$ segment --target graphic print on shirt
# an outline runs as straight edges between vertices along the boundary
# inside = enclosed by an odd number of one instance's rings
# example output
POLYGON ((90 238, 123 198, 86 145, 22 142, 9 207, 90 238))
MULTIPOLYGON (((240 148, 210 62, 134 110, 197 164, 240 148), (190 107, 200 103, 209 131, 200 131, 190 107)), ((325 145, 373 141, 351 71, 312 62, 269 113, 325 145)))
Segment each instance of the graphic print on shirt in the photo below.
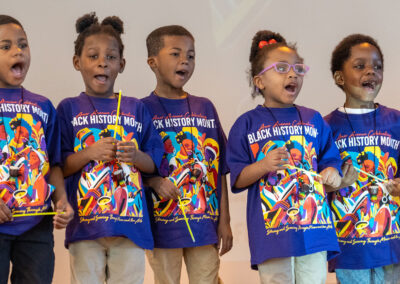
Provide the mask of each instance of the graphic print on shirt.
MULTIPOLYGON (((309 173, 287 168, 287 169, 268 174, 259 181, 259 190, 262 203, 261 205, 263 213, 266 229, 278 228, 285 225, 296 225, 331 224, 328 205, 325 201, 325 194, 324 189, 318 178, 309 173)), ((302 136, 291 136, 288 141, 270 140, 260 149, 259 143, 251 144, 252 152, 257 161, 263 159, 267 153, 279 147, 285 146, 290 153, 289 164, 310 171, 315 172, 317 168, 317 155, 312 142, 308 143, 302 136)))
MULTIPOLYGON (((172 131, 160 132, 164 144, 165 152, 162 162, 161 168, 168 171, 161 174, 169 176, 169 179, 178 187, 182 194, 181 199, 184 206, 185 213, 193 215, 200 214, 206 214, 210 216, 218 216, 219 212, 217 194, 216 187, 217 189, 220 150, 218 144, 213 138, 207 138, 205 133, 201 133, 196 127, 183 127, 179 134, 172 131)), ((154 213, 156 220, 160 220, 160 218, 171 217, 183 214, 176 200, 165 199, 153 193, 154 213)))
MULTIPOLYGON (((142 183, 141 176, 138 170, 131 165, 114 161, 107 162, 92 161, 83 168, 79 182, 77 196, 79 216, 85 216, 109 214, 127 217, 143 217, 142 204, 142 183)), ((114 125, 109 125, 106 129, 102 130, 95 128, 83 128, 77 132, 75 139, 75 152, 82 150, 91 145, 100 139, 114 136, 114 125)), ((118 125, 116 139, 120 141, 133 141, 137 147, 139 146, 132 132, 127 133, 123 126, 118 125)))
MULTIPOLYGON (((358 179, 354 185, 341 189, 335 194, 331 203, 337 234, 339 238, 370 238, 388 236, 400 233, 400 222, 398 214, 398 210, 400 205, 400 198, 389 195, 383 182, 377 180, 363 173, 359 173, 358 179)), ((361 153, 357 152, 345 151, 341 152, 341 156, 344 161, 351 159, 354 165, 362 170, 383 180, 393 179, 397 173, 398 167, 395 159, 389 156, 389 152, 383 152, 379 146, 366 146, 361 153)), ((388 138, 381 136, 372 136, 378 140, 388 138)), ((396 143, 391 145, 396 147, 396 143)), ((343 135, 340 139, 344 139, 343 135)))
MULTIPOLYGON (((35 116, 28 113, 37 111, 40 108, 33 104, 26 104, 20 107, 24 109, 24 113, 18 113, 14 118, 2 117, 0 121, 0 146, 2 150, 0 172, 0 196, 5 204, 16 214, 29 213, 48 210, 47 201, 54 190, 54 186, 47 184, 45 177, 49 170, 49 163, 46 148, 45 137, 41 120, 35 120, 35 116), (14 169, 15 173, 11 169, 14 169)), ((47 113, 41 112, 46 117, 47 113)), ((4 115, 7 112, 3 110, 4 115)))

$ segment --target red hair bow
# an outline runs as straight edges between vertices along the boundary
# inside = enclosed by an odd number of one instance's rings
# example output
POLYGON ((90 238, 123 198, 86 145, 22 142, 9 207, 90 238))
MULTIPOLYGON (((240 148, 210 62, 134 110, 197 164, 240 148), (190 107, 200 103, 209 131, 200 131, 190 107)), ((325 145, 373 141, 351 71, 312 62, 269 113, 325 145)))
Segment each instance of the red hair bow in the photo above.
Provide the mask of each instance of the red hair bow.
POLYGON ((267 45, 275 43, 276 43, 278 42, 274 39, 271 39, 267 41, 264 40, 259 42, 258 46, 259 48, 260 49, 267 45))

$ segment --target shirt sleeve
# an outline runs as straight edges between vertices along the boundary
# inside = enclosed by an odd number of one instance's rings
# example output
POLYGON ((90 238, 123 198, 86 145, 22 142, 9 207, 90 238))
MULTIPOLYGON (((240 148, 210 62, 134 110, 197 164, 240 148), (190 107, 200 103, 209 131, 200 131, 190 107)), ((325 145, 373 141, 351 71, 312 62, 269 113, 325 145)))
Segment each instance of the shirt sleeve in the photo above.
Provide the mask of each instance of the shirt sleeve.
POLYGON ((61 154, 62 164, 63 164, 67 157, 72 154, 74 153, 74 138, 73 128, 71 122, 71 112, 68 108, 68 103, 67 101, 63 101, 58 105, 57 109, 58 117, 60 121, 61 135, 61 154))
POLYGON ((152 119, 151 115, 143 103, 140 102, 141 107, 142 111, 142 126, 143 128, 141 132, 140 150, 144 152, 149 155, 152 159, 159 173, 162 158, 164 153, 164 146, 161 140, 161 138, 158 132, 152 123, 152 119))
POLYGON ((218 114, 214 105, 212 104, 213 109, 214 111, 214 115, 216 123, 218 134, 218 141, 220 152, 219 156, 219 160, 220 166, 219 171, 221 175, 225 175, 229 173, 230 172, 226 159, 226 155, 227 139, 222 126, 220 122, 218 114))
POLYGON ((332 167, 337 169, 340 175, 342 175, 341 167, 342 163, 340 156, 339 150, 334 142, 331 129, 329 125, 322 118, 320 114, 318 114, 318 119, 321 126, 321 133, 319 141, 320 145, 319 146, 320 150, 318 154, 318 173, 328 167, 332 167))
POLYGON ((227 145, 227 162, 230 169, 230 173, 231 189, 233 193, 239 193, 247 188, 236 188, 234 185, 238 177, 244 168, 252 163, 251 157, 250 155, 248 142, 246 138, 247 128, 245 119, 239 118, 232 127, 230 131, 228 140, 227 145))
POLYGON ((56 166, 61 163, 60 146, 61 148, 60 139, 60 126, 59 121, 57 117, 57 113, 52 103, 48 100, 49 108, 48 120, 45 134, 45 138, 48 156, 49 158, 50 167, 56 166))

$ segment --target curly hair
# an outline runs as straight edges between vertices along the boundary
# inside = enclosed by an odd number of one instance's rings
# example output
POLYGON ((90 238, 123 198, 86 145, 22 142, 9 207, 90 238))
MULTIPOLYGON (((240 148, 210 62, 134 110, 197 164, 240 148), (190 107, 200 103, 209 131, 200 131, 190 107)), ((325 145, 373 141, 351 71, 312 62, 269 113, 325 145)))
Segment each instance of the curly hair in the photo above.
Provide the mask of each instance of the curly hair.
POLYGON ((100 24, 95 13, 93 11, 92 13, 86 14, 79 18, 76 22, 76 32, 79 34, 75 42, 75 55, 79 56, 81 55, 84 44, 86 38, 92 35, 99 34, 105 34, 109 35, 113 37, 117 40, 119 47, 119 52, 121 57, 123 57, 124 46, 122 42, 121 35, 124 31, 123 24, 122 20, 119 17, 115 16, 106 17, 100 24))

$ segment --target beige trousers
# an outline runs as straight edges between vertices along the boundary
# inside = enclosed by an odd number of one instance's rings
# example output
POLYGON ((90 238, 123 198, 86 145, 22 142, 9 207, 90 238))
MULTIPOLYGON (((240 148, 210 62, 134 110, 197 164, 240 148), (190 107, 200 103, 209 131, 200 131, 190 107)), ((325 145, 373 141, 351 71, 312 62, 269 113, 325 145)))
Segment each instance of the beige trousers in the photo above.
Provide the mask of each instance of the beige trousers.
POLYGON ((277 258, 267 260, 258 266, 260 279, 262 284, 315 284, 325 284, 327 275, 327 256, 326 251, 316 253, 299 257, 277 258))
POLYGON ((76 284, 100 283, 117 284, 127 283, 136 284, 142 284, 144 280, 145 264, 144 249, 140 248, 129 239, 122 237, 107 237, 94 240, 89 240, 74 242, 69 245, 71 277, 71 283, 76 284))
POLYGON ((218 273, 220 262, 218 252, 214 245, 208 245, 199 247, 172 249, 164 249, 156 248, 152 251, 145 251, 154 273, 155 284, 180 284, 182 262, 182 258, 184 259, 189 279, 189 284, 215 284, 219 283, 218 273))

